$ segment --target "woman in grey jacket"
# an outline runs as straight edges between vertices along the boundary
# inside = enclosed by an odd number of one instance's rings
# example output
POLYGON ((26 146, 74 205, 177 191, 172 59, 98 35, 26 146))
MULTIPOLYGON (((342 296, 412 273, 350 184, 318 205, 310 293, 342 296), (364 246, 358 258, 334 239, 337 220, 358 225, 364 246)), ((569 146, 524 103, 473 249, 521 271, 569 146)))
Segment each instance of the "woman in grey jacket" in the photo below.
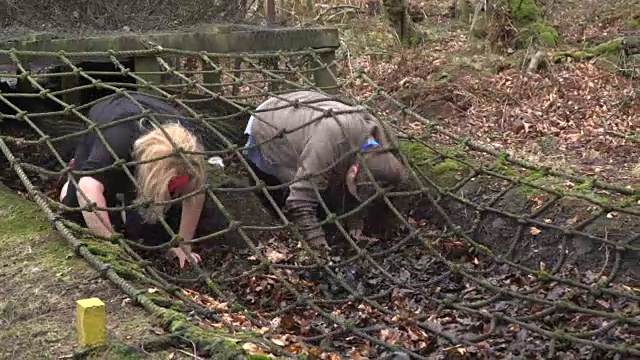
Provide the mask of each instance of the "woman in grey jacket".
POLYGON ((390 136, 379 121, 364 108, 351 106, 337 101, 322 93, 310 91, 296 91, 268 99, 256 109, 256 115, 251 117, 245 132, 248 136, 245 155, 260 179, 270 186, 289 184, 281 191, 271 193, 278 205, 285 208, 299 226, 305 239, 314 247, 328 248, 323 229, 318 224, 318 214, 323 214, 315 188, 329 205, 331 211, 336 211, 336 199, 342 203, 350 203, 353 207, 364 198, 358 195, 361 183, 369 179, 363 165, 369 168, 375 180, 385 187, 400 184, 405 178, 405 167, 390 151, 390 136), (362 153, 360 161, 357 155, 358 150, 362 153))

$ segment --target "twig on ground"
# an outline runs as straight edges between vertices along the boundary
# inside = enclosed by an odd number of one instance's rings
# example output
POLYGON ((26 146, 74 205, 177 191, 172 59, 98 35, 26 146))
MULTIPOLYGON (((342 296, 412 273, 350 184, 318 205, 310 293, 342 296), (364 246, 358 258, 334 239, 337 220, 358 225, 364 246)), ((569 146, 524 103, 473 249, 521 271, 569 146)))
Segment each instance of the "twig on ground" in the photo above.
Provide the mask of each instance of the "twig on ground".
POLYGON ((204 360, 204 358, 200 357, 195 354, 195 351, 193 354, 186 351, 185 350, 177 349, 177 351, 183 354, 193 358, 195 360, 204 360))
POLYGON ((341 44, 344 48, 346 52, 346 56, 347 64, 349 68, 350 76, 353 77, 354 75, 351 56, 349 48, 343 40, 340 41, 341 44))
MULTIPOLYGON (((602 268, 598 274, 597 273, 596 279, 598 279, 601 277, 605 270, 608 264, 609 260, 609 256, 610 252, 609 247, 604 244, 603 244, 601 248, 604 247, 605 247, 605 260, 602 268)), ((608 233, 606 227, 605 229, 605 234, 604 238, 608 240, 608 233)))
POLYGON ((178 351, 190 356, 191 356, 195 359, 201 359, 197 354, 197 348, 195 343, 189 339, 188 339, 184 337, 180 336, 183 339, 187 341, 192 344, 193 353, 191 354, 183 350, 178 349, 178 351))

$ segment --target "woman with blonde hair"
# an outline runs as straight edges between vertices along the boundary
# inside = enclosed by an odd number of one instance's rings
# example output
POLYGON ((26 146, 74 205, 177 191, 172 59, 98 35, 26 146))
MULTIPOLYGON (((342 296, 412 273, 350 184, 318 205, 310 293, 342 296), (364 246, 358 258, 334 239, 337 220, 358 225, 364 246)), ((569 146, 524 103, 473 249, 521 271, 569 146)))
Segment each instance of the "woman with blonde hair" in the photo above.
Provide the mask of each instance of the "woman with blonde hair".
MULTIPOLYGON (((88 116, 99 127, 104 141, 93 131, 83 136, 75 151, 71 175, 77 183, 77 189, 73 182, 67 181, 61 190, 60 201, 68 207, 77 208, 93 203, 98 207, 118 207, 124 205, 137 204, 137 209, 124 212, 95 210, 89 211, 65 211, 65 217, 86 226, 101 236, 109 237, 115 233, 122 232, 129 239, 142 240, 145 245, 153 246, 168 242, 172 238, 159 219, 164 218, 173 231, 186 241, 223 229, 227 222, 223 215, 216 212, 217 208, 202 191, 181 201, 169 202, 173 199, 187 195, 202 188, 206 180, 205 160, 202 154, 203 147, 188 119, 174 107, 150 96, 138 94, 121 95, 99 102, 90 109, 88 116), (124 170, 124 163, 134 163, 128 167, 135 180, 135 184, 124 170), (112 152, 119 158, 114 159, 112 152)), ((201 257, 188 246, 184 246, 187 254, 179 247, 170 248, 169 254, 178 258, 180 267, 184 267, 189 253, 194 262, 201 262, 201 257)))

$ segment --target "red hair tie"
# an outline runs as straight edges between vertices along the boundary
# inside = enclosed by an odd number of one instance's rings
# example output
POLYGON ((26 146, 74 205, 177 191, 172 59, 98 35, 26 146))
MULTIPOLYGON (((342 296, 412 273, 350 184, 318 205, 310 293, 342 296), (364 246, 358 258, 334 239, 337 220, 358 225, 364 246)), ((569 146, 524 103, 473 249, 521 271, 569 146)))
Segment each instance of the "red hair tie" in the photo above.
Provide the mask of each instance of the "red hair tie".
POLYGON ((168 189, 170 193, 172 193, 188 184, 191 178, 187 175, 182 175, 184 176, 177 176, 171 179, 168 185, 168 189))

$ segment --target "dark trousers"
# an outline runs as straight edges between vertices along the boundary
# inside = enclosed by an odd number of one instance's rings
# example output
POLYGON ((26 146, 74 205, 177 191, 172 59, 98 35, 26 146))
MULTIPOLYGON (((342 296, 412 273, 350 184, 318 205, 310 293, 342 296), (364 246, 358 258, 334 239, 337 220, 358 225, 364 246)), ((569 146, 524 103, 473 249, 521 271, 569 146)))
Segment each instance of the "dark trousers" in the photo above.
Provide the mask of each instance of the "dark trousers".
MULTIPOLYGON (((126 222, 122 224, 120 213, 110 213, 110 220, 116 231, 122 233, 128 240, 139 241, 142 245, 151 246, 157 246, 170 241, 172 237, 160 222, 153 224, 145 223, 137 209, 126 211, 126 222)), ((207 195, 195 233, 194 238, 206 236, 222 230, 229 226, 229 222, 211 199, 207 195)), ((230 231, 223 235, 214 237, 198 243, 201 247, 216 247, 221 245, 242 248, 246 247, 246 244, 236 231, 230 231)), ((182 204, 176 202, 167 212, 164 219, 174 233, 178 234, 181 220, 182 204)), ((63 214, 66 219, 87 227, 81 212, 67 212, 63 214)), ((72 207, 78 207, 71 204, 66 204, 72 207)))
MULTIPOLYGON (((124 229, 124 234, 128 239, 135 240, 140 240, 143 244, 153 246, 165 243, 171 240, 171 236, 160 222, 153 224, 144 223, 139 212, 135 210, 127 211, 124 229)), ((225 229, 229 226, 229 222, 207 194, 194 237, 195 238, 203 237, 225 229)), ((198 243, 196 246, 200 245, 206 247, 215 247, 221 245, 243 248, 247 246, 239 235, 233 230, 222 235, 211 238, 198 243)), ((182 206, 181 204, 174 204, 167 212, 164 219, 167 223, 174 233, 178 234, 180 229, 182 206)))
MULTIPOLYGON (((333 191, 324 191, 319 193, 325 202, 330 211, 340 215, 353 209, 358 206, 358 201, 347 191, 338 191, 334 189, 333 191)), ((285 211, 286 200, 289 194, 289 187, 283 187, 276 190, 267 190, 278 206, 287 216, 290 221, 294 220, 285 211)), ((278 178, 262 171, 247 158, 247 161, 257 177, 261 180, 268 186, 277 186, 283 184, 278 178)), ((268 198, 261 191, 257 189, 256 194, 260 201, 271 213, 274 217, 278 218, 277 212, 275 211, 268 198)), ((328 239, 335 235, 338 230, 336 225, 332 224, 326 224, 323 228, 328 239)), ((327 216, 327 214, 322 206, 318 205, 316 212, 318 221, 323 221, 327 216)), ((249 175, 250 186, 255 186, 256 182, 249 175)))
MULTIPOLYGON (((276 186, 281 185, 281 181, 276 177, 265 172, 260 169, 250 160, 246 159, 249 165, 258 178, 260 180, 264 182, 266 186, 276 186)), ((289 194, 289 190, 288 187, 283 187, 273 190, 267 190, 276 203, 276 204, 281 210, 285 210, 286 200, 289 194)), ((257 197, 262 204, 274 217, 278 217, 277 213, 269 200, 261 190, 256 190, 257 197)), ((249 175, 249 181, 251 186, 256 186, 257 184, 253 177, 249 175)))

